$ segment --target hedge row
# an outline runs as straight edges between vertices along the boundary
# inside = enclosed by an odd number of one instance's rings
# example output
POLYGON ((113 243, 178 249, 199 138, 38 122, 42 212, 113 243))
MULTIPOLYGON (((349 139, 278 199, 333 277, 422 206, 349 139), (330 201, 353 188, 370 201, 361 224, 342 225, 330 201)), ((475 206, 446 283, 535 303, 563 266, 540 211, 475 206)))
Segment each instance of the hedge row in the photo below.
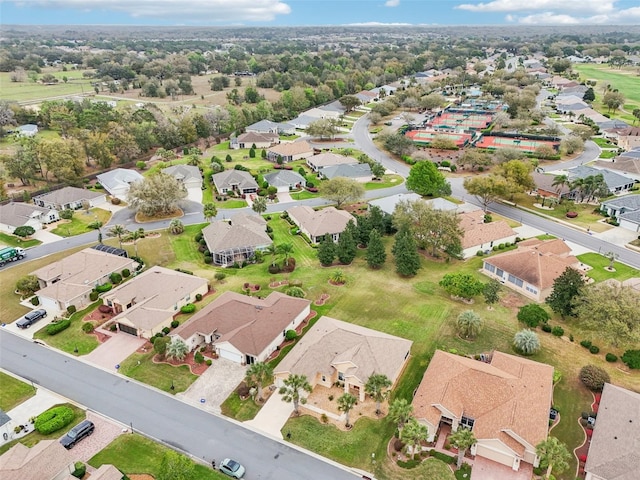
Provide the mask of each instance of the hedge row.
POLYGON ((60 332, 68 328, 71 324, 71 320, 69 319, 65 319, 54 323, 52 323, 47 326, 46 331, 48 335, 55 335, 60 332))
POLYGON ((59 407, 54 407, 44 412, 37 417, 34 424, 34 427, 40 434, 47 435, 57 431, 63 428, 69 424, 74 420, 74 413, 71 408, 64 406, 57 406, 59 407))
POLYGON ((452 464, 456 462, 456 458, 440 452, 433 450, 431 450, 430 455, 448 464, 452 464))

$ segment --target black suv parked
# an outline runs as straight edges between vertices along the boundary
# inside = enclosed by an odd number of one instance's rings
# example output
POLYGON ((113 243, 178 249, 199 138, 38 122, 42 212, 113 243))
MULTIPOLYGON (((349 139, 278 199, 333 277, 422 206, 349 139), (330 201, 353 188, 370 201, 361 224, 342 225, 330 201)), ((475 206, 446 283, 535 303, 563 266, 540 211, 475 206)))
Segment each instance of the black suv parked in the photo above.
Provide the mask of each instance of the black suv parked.
POLYGON ((24 329, 30 327, 34 323, 43 318, 47 316, 46 310, 42 309, 38 309, 28 313, 22 318, 16 322, 17 327, 24 329))
POLYGON ((86 420, 80 423, 71 429, 65 436, 61 438, 60 442, 66 449, 70 449, 78 442, 84 438, 90 435, 94 432, 95 426, 93 422, 86 420))

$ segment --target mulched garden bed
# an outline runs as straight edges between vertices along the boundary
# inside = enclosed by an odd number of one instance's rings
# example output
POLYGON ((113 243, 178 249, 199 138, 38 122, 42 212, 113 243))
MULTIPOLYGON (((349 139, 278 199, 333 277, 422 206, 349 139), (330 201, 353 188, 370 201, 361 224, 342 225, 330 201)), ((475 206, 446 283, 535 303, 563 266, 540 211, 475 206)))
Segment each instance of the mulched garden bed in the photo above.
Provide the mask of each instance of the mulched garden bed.
MULTIPOLYGON (((174 366, 188 365, 191 371, 195 375, 200 375, 205 372, 208 367, 208 365, 204 362, 201 364, 196 363, 194 358, 195 354, 194 352, 190 352, 185 358, 184 360, 180 361, 173 359, 165 359, 161 360, 159 354, 154 355, 153 359, 153 363, 160 364, 168 364, 174 366)), ((205 357, 206 362, 207 357, 205 357)))
POLYGON ((282 281, 277 281, 269 283, 269 287, 272 288, 277 288, 281 286, 289 285, 289 281, 287 280, 280 280, 282 281))
POLYGON ((315 305, 320 306, 324 305, 326 302, 330 297, 330 295, 325 293, 323 293, 314 303, 315 305))

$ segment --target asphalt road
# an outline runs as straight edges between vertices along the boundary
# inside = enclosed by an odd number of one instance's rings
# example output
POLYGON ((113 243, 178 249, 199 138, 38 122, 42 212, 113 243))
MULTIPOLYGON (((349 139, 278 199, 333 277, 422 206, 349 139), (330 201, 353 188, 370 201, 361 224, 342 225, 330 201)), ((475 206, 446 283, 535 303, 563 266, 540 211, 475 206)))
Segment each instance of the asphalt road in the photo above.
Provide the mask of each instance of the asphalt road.
POLYGON ((246 480, 355 479, 356 475, 339 466, 264 436, 228 420, 211 414, 176 399, 169 395, 138 383, 121 375, 102 370, 48 348, 23 339, 8 332, 0 330, 0 367, 127 425, 133 425, 133 429, 181 450, 207 463, 214 459, 218 464, 226 457, 234 458, 247 467, 246 480))

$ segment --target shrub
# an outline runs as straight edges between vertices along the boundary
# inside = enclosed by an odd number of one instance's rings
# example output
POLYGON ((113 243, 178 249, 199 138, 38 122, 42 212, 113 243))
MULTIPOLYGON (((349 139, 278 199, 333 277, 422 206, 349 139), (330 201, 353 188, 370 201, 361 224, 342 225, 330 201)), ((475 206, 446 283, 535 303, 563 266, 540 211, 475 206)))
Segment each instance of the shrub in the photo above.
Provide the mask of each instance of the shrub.
POLYGON ((590 353, 595 354, 599 353, 599 347, 592 345, 589 349, 590 353))
POLYGON ((549 313, 543 308, 540 305, 533 303, 522 306, 519 310, 517 316, 518 320, 524 323, 528 326, 532 328, 536 328, 540 323, 546 324, 550 318, 549 313))
POLYGON ((95 291, 91 291, 89 297, 90 301, 92 301, 93 302, 97 300, 99 296, 99 294, 98 292, 94 290, 95 291))
MULTIPOLYGON (((76 478, 81 479, 85 476, 86 472, 86 465, 82 462, 76 462, 74 466, 74 472, 73 470, 72 475, 76 478)), ((145 163, 143 162, 137 162, 140 163, 145 163)))
POLYGON ((552 332, 552 328, 551 326, 547 324, 543 324, 542 327, 541 327, 544 332, 548 333, 552 332))
POLYGON ((202 364, 204 361, 204 357, 200 352, 196 352, 194 356, 194 361, 198 364, 202 364))
POLYGON ((274 264, 270 264, 268 268, 268 272, 271 274, 275 274, 280 272, 281 270, 281 268, 279 264, 275 263, 274 264))
POLYGON ((171 328, 177 328, 179 326, 180 322, 177 320, 173 320, 171 323, 171 328))
POLYGON ((287 341, 294 340, 296 337, 297 339, 297 334, 295 330, 289 329, 291 330, 287 330, 285 334, 285 338, 287 341))
POLYGON ((203 238, 203 234, 200 232, 201 233, 196 234, 194 238, 195 241, 199 243, 203 238))
POLYGON ((67 319, 49 324, 46 328, 46 333, 49 335, 55 335, 68 328, 71 324, 71 320, 67 319))
POLYGON ((240 397, 245 398, 249 395, 249 387, 245 384, 247 383, 242 382, 238 387, 236 391, 240 397))
POLYGON ((31 298, 30 303, 35 306, 38 306, 40 304, 39 297, 35 296, 31 298))
POLYGON ((207 359, 205 362, 207 366, 211 366, 212 365, 212 361, 211 359, 207 359))
POLYGON ((285 292, 285 294, 293 297, 300 298, 304 298, 305 296, 305 292, 299 287, 289 287, 285 292))
POLYGON ((618 358, 615 354, 609 353, 608 352, 605 356, 606 361, 611 363, 615 363, 616 362, 618 358))
POLYGON ((204 262, 207 264, 211 264, 213 261, 213 257, 210 255, 205 255, 204 258, 204 262))
POLYGON ((112 284, 119 284, 122 280, 122 275, 116 272, 113 272, 109 277, 112 284))
POLYGON ((181 307, 180 312, 186 314, 192 313, 196 310, 196 306, 194 304, 190 303, 187 304, 181 307))
POLYGON ((433 450, 431 452, 431 456, 440 460, 448 464, 453 464, 456 460, 456 458, 443 453, 433 450))
POLYGON ((578 215, 578 213, 573 211, 570 211, 566 213, 566 217, 569 218, 576 218, 578 215))
POLYGON ((564 329, 560 326, 555 326, 551 331, 552 335, 559 337, 563 336, 564 334, 564 329))
POLYGON ((393 447, 395 451, 399 452, 403 449, 405 445, 399 438, 395 438, 394 441, 393 447))
POLYGON ((129 269, 124 269, 121 273, 123 278, 127 278, 129 277, 131 273, 129 269))
POLYGON ((114 205, 118 205, 122 202, 121 201, 120 199, 116 197, 112 197, 111 199, 111 203, 114 205))
POLYGON ((68 315, 69 316, 73 315, 77 310, 76 306, 74 305, 69 305, 66 310, 68 315))
POLYGON ((137 161, 136 163, 136 167, 141 170, 144 170, 146 167, 146 163, 143 161, 137 161))
POLYGON ((202 294, 198 293, 197 295, 196 293, 195 300, 197 301, 201 301, 202 299, 202 294))
POLYGON ((620 359, 631 369, 640 369, 640 350, 626 350, 620 359))
POLYGON ((226 277, 226 273, 222 272, 217 272, 214 276, 215 280, 220 281, 224 280, 226 277))
POLYGON ((91 333, 93 332, 95 327, 94 327, 93 323, 89 322, 84 322, 81 328, 82 328, 82 331, 86 333, 91 333))
POLYGON ((168 335, 170 332, 170 328, 168 327, 163 327, 162 332, 164 335, 168 335))
POLYGON ((113 287, 114 286, 110 283, 107 283, 97 286, 95 290, 99 293, 102 293, 110 291, 113 287))
POLYGON ((610 378, 607 372, 603 369, 594 365, 585 365, 580 371, 579 377, 583 384, 592 391, 601 392, 605 383, 610 383, 610 378))
POLYGON ((44 412, 37 417, 34 424, 34 428, 40 433, 44 435, 48 435, 63 428, 72 422, 75 416, 73 410, 66 406, 57 406, 59 407, 54 407, 44 412))
POLYGON ((115 332, 117 330, 117 326, 114 322, 114 324, 112 324, 109 328, 110 331, 115 332))
POLYGON ((63 209, 59 214, 60 218, 66 220, 71 220, 73 216, 74 212, 73 210, 69 209, 63 209))
POLYGON ((584 340, 580 342, 580 345, 585 348, 588 349, 592 346, 592 342, 588 340, 584 340))
POLYGON ((409 469, 414 468, 420 464, 422 460, 418 459, 408 459, 407 461, 397 460, 397 465, 402 468, 409 469))

